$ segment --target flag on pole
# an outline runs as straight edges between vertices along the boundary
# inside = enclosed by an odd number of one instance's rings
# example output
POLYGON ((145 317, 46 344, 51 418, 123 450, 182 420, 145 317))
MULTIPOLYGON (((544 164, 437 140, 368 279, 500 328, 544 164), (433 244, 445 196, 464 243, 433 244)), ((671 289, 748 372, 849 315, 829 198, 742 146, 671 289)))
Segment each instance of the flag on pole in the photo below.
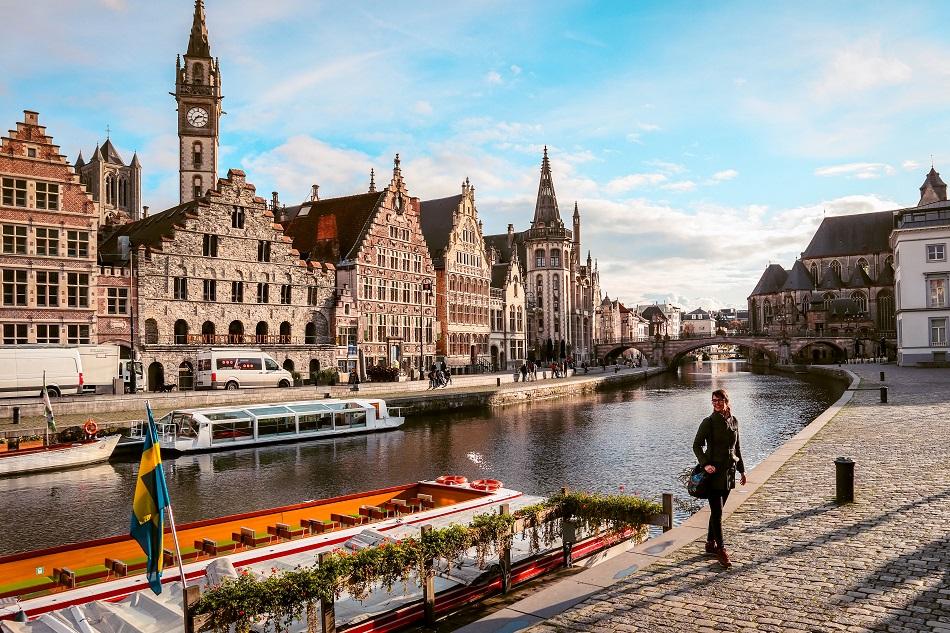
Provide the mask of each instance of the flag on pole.
POLYGON ((47 431, 54 434, 57 430, 51 403, 47 389, 46 380, 46 372, 44 369, 43 376, 43 382, 42 397, 47 427, 47 431))
POLYGON ((141 546, 147 557, 146 573, 149 584, 155 594, 161 594, 161 579, 164 563, 163 546, 164 510, 170 504, 162 464, 157 430, 150 405, 146 401, 147 419, 143 449, 133 501, 130 534, 141 546))

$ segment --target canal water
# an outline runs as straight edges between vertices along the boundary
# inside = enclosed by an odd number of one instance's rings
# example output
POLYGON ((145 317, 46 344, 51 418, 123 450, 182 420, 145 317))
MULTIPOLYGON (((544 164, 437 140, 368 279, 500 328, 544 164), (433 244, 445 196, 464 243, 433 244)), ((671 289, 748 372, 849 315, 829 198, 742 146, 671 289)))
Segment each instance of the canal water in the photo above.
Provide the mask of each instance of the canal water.
MULTIPOLYGON (((566 485, 579 490, 613 492, 620 490, 657 499, 662 492, 672 492, 683 501, 687 499, 676 474, 696 463, 690 446, 700 420, 711 412, 710 390, 725 387, 730 393, 733 412, 740 422, 742 451, 747 467, 755 465, 834 402, 844 388, 833 383, 746 371, 743 362, 721 361, 686 365, 678 373, 651 378, 647 383, 590 395, 473 412, 411 417, 401 429, 390 432, 164 459, 171 500, 179 523, 357 492, 449 474, 501 479, 506 486, 532 494, 549 494, 566 485)), ((0 555, 128 532, 138 457, 129 457, 127 461, 40 475, 0 479, 0 555)))

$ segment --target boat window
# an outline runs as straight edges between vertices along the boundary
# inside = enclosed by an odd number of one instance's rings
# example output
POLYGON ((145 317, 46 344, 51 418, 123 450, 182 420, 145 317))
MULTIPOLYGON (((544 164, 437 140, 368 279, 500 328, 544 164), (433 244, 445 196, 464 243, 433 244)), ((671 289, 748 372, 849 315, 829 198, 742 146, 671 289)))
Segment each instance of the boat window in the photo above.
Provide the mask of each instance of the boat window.
POLYGON ((174 413, 172 420, 176 428, 179 437, 196 437, 197 433, 197 427, 191 415, 180 413, 174 413))
POLYGON ((205 417, 212 421, 226 420, 247 419, 249 416, 248 412, 244 410, 229 410, 227 411, 222 411, 211 413, 204 413, 205 417))
POLYGON ((308 404, 288 405, 288 408, 292 411, 300 413, 315 412, 321 412, 328 411, 329 407, 321 403, 306 403, 308 404))
POLYGON ((212 444, 218 444, 253 438, 253 428, 251 420, 246 420, 223 421, 215 422, 212 426, 212 444))
POLYGON ((366 426, 366 413, 364 409, 335 413, 335 424, 336 428, 357 428, 366 426))
POLYGON ((327 411, 322 413, 305 414, 299 415, 299 429, 300 433, 331 429, 333 425, 332 423, 333 413, 327 411))
POLYGON ((295 417, 292 415, 288 416, 283 416, 258 419, 258 437, 285 434, 296 434, 296 428, 295 417))
POLYGON ((287 407, 281 406, 265 406, 263 407, 256 407, 247 409, 248 412, 256 417, 284 414, 291 413, 287 407))

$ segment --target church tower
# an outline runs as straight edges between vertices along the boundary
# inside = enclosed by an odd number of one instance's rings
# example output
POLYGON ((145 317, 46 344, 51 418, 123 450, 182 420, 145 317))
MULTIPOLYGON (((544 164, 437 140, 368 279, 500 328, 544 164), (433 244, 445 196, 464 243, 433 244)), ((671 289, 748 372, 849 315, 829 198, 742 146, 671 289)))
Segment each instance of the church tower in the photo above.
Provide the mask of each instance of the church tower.
POLYGON ((176 89, 174 95, 177 101, 178 127, 180 146, 180 203, 202 197, 207 190, 216 185, 219 136, 219 121, 221 113, 221 80, 218 60, 211 57, 203 0, 196 0, 192 27, 183 65, 180 55, 176 63, 176 89))

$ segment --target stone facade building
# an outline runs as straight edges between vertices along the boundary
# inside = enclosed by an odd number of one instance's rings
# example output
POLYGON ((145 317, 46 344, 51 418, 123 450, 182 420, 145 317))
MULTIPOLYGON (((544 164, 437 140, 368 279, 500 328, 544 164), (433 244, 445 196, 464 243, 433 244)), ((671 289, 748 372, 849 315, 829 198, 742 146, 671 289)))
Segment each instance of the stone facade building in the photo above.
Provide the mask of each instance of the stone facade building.
POLYGON ((95 300, 98 217, 98 207, 40 122, 38 113, 24 110, 24 119, 6 136, 0 137, 0 231, 3 235, 0 250, 0 278, 2 282, 2 300, 0 316, 4 345, 35 343, 96 343, 97 321, 95 300))
POLYGON ((123 223, 127 221, 140 219, 142 199, 141 194, 141 181, 142 169, 137 154, 133 154, 130 164, 126 165, 111 141, 107 139, 101 147, 97 145, 89 161, 85 163, 81 151, 75 163, 76 173, 99 207, 99 225, 123 223))
POLYGON ((352 298, 349 329, 342 333, 348 345, 358 348, 355 356, 347 354, 339 360, 348 364, 359 358, 361 370, 370 365, 396 366, 405 371, 429 367, 436 356, 436 309, 434 292, 436 275, 420 223, 419 200, 410 197, 402 175, 397 154, 390 184, 379 192, 371 182, 370 192, 340 198, 318 199, 315 191, 310 201, 283 210, 281 220, 301 258, 315 266, 320 261, 336 269, 336 291, 352 298))
POLYGON ((490 333, 490 290, 492 278, 492 266, 486 251, 475 201, 475 188, 466 180, 462 185, 462 194, 420 203, 421 224, 436 274, 436 306, 440 328, 437 344, 437 352, 450 367, 461 368, 489 361, 490 333))
POLYGON ((649 334, 649 322, 639 315, 636 310, 630 309, 617 299, 612 300, 605 296, 597 312, 597 317, 599 325, 600 342, 632 341, 646 339, 649 334))
POLYGON ((700 308, 682 315, 682 336, 687 338, 690 337, 704 337, 714 335, 717 331, 717 321, 715 315, 700 308))
POLYGON ((516 248, 512 251, 508 260, 503 262, 497 261, 497 252, 492 248, 488 253, 492 266, 490 306, 490 326, 489 353, 492 367, 498 370, 517 370, 526 359, 526 328, 525 291, 521 276, 521 267, 516 248))
POLYGON ((133 324, 150 391, 173 382, 183 389, 192 388, 197 350, 211 346, 247 346, 263 348, 288 370, 303 373, 335 365, 336 349, 329 336, 335 300, 333 265, 303 262, 262 198, 240 170, 229 170, 227 178, 218 180, 217 187, 202 197, 117 228, 102 243, 103 253, 118 253, 118 263, 130 264, 135 273, 138 292, 133 314, 133 324), (127 262, 121 255, 126 239, 130 249, 127 262))

